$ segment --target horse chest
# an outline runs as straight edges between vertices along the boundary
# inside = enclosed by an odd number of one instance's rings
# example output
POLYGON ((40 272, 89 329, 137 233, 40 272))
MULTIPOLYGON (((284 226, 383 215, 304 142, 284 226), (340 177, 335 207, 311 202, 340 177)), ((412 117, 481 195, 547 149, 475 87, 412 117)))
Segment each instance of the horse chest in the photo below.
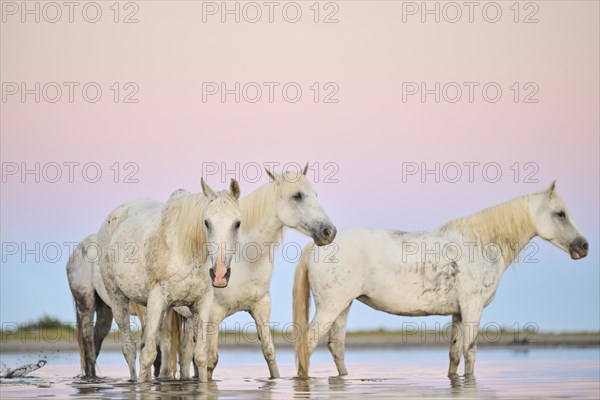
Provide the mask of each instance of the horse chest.
POLYGON ((174 279, 165 284, 165 293, 169 293, 168 297, 168 301, 176 305, 185 305, 193 303, 201 297, 208 286, 206 277, 200 274, 189 274, 181 279, 174 279))
POLYGON ((264 263, 241 263, 232 266, 232 273, 228 287, 219 290, 215 290, 215 300, 226 309, 230 310, 230 314, 251 308, 253 304, 263 298, 269 291, 270 283, 272 275, 272 264, 264 263))
POLYGON ((463 298, 477 299, 481 303, 486 305, 490 303, 494 296, 501 277, 501 267, 495 264, 483 262, 465 264, 463 268, 464 273, 460 277, 459 281, 460 289, 463 298))

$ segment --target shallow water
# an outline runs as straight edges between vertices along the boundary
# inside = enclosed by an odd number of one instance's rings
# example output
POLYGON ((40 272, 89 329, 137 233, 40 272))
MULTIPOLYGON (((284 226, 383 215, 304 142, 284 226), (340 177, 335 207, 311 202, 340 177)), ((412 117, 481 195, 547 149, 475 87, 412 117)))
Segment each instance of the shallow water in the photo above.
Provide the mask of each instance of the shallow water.
POLYGON ((600 398, 600 348, 582 349, 534 349, 526 351, 516 351, 505 349, 479 349, 476 367, 476 380, 466 380, 462 377, 452 381, 445 376, 448 357, 445 348, 429 349, 349 349, 345 357, 350 374, 344 378, 337 377, 335 367, 329 353, 324 349, 318 349, 311 361, 311 380, 294 379, 294 356, 291 350, 281 349, 277 354, 282 379, 270 380, 260 350, 244 350, 222 349, 215 377, 216 381, 206 384, 189 381, 163 381, 144 384, 127 383, 128 374, 122 354, 114 352, 101 353, 99 360, 99 370, 104 378, 92 383, 82 381, 74 377, 79 373, 79 357, 77 353, 17 354, 2 354, 0 362, 12 367, 41 359, 49 361, 47 366, 32 373, 31 377, 16 379, 0 379, 0 398, 39 398, 43 397, 64 398, 163 398, 167 399, 190 398, 232 398, 282 399, 297 398, 303 399, 424 398, 497 398, 504 399, 527 398, 600 398))

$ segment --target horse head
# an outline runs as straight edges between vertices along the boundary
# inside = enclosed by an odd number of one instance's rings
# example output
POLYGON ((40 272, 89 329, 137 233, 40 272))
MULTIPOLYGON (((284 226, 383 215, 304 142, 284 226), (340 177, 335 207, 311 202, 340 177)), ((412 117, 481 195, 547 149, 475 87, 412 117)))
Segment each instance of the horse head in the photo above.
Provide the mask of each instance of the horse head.
POLYGON ((327 215, 317 200, 317 195, 306 176, 308 163, 301 173, 298 171, 288 171, 280 175, 272 174, 269 170, 265 170, 276 186, 278 195, 276 206, 276 210, 279 218, 284 225, 296 229, 302 233, 313 238, 316 245, 321 246, 331 243, 335 238, 337 231, 327 215))
POLYGON ((569 253, 572 259, 580 259, 585 257, 588 253, 589 246, 588 242, 573 221, 565 203, 555 190, 556 183, 554 181, 547 190, 530 195, 529 206, 538 235, 553 244, 557 247, 569 253))
POLYGON ((210 259, 211 265, 209 272, 213 286, 219 288, 227 287, 231 273, 230 264, 235 253, 238 240, 238 235, 241 222, 241 215, 238 201, 240 194, 239 183, 232 178, 229 190, 225 190, 215 193, 202 178, 201 183, 204 195, 208 201, 204 214, 204 227, 206 231, 206 238, 207 254, 210 259))

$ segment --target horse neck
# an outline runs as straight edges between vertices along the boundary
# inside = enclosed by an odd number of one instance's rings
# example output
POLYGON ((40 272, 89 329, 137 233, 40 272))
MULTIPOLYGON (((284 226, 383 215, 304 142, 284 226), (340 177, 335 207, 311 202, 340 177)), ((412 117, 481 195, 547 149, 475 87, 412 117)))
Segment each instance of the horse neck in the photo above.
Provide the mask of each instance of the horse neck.
POLYGON ((499 247, 504 264, 504 270, 509 266, 532 238, 537 234, 528 205, 528 197, 524 196, 481 211, 468 217, 458 219, 441 226, 442 231, 454 230, 467 237, 482 246, 492 243, 499 247))
POLYGON ((281 237, 284 225, 278 217, 276 207, 277 195, 274 185, 270 183, 261 187, 240 200, 240 209, 242 216, 242 224, 241 233, 248 238, 248 241, 253 241, 264 247, 266 243, 272 243, 278 241, 281 237))

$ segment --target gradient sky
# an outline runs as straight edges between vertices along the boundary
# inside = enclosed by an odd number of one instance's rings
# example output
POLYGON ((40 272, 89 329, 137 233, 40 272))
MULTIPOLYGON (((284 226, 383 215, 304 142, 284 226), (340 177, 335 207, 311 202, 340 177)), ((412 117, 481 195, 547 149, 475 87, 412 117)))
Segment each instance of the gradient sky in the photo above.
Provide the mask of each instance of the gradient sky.
MULTIPOLYGON (((553 179, 590 245, 589 257, 577 262, 541 239, 533 263, 519 263, 506 271, 494 302, 485 310, 482 322, 510 326, 534 323, 543 331, 600 330, 599 222, 599 48, 599 3, 587 1, 537 1, 537 8, 519 9, 518 23, 511 2, 500 2, 502 14, 498 23, 486 22, 479 7, 470 23, 466 7, 459 22, 449 23, 455 10, 442 9, 438 24, 432 15, 403 15, 407 2, 336 2, 337 8, 320 9, 318 24, 308 2, 298 2, 303 13, 298 23, 285 22, 282 15, 283 4, 274 10, 274 23, 268 23, 268 8, 256 24, 243 20, 254 16, 252 9, 236 23, 231 15, 222 23, 219 15, 203 15, 203 2, 137 2, 138 9, 120 9, 118 24, 108 2, 101 2, 102 16, 97 23, 86 22, 78 8, 70 24, 66 8, 58 22, 51 23, 55 10, 42 10, 39 23, 2 3, 0 80, 3 84, 0 116, 2 169, 1 220, 0 321, 4 323, 32 321, 45 313, 74 322, 74 310, 65 274, 68 249, 63 243, 76 242, 96 230, 107 213, 119 203, 138 197, 165 199, 177 188, 200 191, 200 178, 209 161, 231 168, 270 162, 309 162, 320 202, 338 227, 361 226, 415 230, 431 229, 446 221, 548 186, 553 179), (229 95, 221 102, 219 95, 202 98, 206 82, 226 83, 228 88, 256 81, 263 88, 263 98, 255 103, 229 95), (470 183, 465 166, 457 183, 429 175, 402 176, 408 164, 433 168, 436 162, 450 174, 452 163, 480 162, 470 183), (440 101, 403 92, 414 83, 430 89, 440 82, 440 101), (280 89, 291 81, 303 89, 299 102, 286 102, 280 89), (93 81, 103 92, 95 104, 85 100, 81 87, 93 81), (13 83, 32 89, 40 81, 40 103, 30 95, 12 94, 13 83), (8 174, 13 166, 33 168, 40 163, 39 183, 34 175, 8 174), (481 92, 485 84, 502 89, 498 102, 487 101, 481 92), (39 254, 7 253, 12 243, 31 250, 39 243, 39 254), (482 175, 482 166, 499 166, 502 176, 492 183, 494 168, 482 175), (272 103, 264 82, 278 82, 272 103), (56 104, 45 100, 56 97, 54 81, 64 90, 56 104), (322 101, 337 86, 336 104, 322 101), (135 86, 137 103, 122 102, 135 86), (73 103, 64 82, 76 82, 73 103), (78 162, 70 183, 66 163, 78 162), (62 177, 52 184, 56 171, 51 163, 61 165, 62 177), (322 23, 322 19, 334 11, 337 23, 322 23), (461 100, 451 103, 456 86, 462 89, 461 100), (133 11, 138 23, 120 22, 133 11), (318 103, 313 98, 315 81, 320 88, 318 103), (472 103, 465 82, 475 86, 472 103), (96 165, 103 175, 93 184, 96 165), (114 102, 115 82, 120 89, 118 102, 114 102), (334 171, 335 183, 323 179, 334 171), (137 183, 124 182, 129 172, 137 183), (538 22, 523 23, 525 16, 538 22)), ((349 329, 402 329, 404 323, 446 324, 448 317, 404 318, 378 313, 356 302, 349 318, 349 329)), ((294 265, 278 257, 271 287, 273 300, 272 321, 283 326, 291 320, 291 291, 294 265)), ((256 184, 241 173, 242 195, 267 182, 266 174, 256 184)), ((210 175, 207 182, 219 190, 231 176, 210 175)), ((228 328, 251 320, 239 313, 225 321, 228 328)), ((307 242, 301 235, 288 230, 285 241, 307 242)))

